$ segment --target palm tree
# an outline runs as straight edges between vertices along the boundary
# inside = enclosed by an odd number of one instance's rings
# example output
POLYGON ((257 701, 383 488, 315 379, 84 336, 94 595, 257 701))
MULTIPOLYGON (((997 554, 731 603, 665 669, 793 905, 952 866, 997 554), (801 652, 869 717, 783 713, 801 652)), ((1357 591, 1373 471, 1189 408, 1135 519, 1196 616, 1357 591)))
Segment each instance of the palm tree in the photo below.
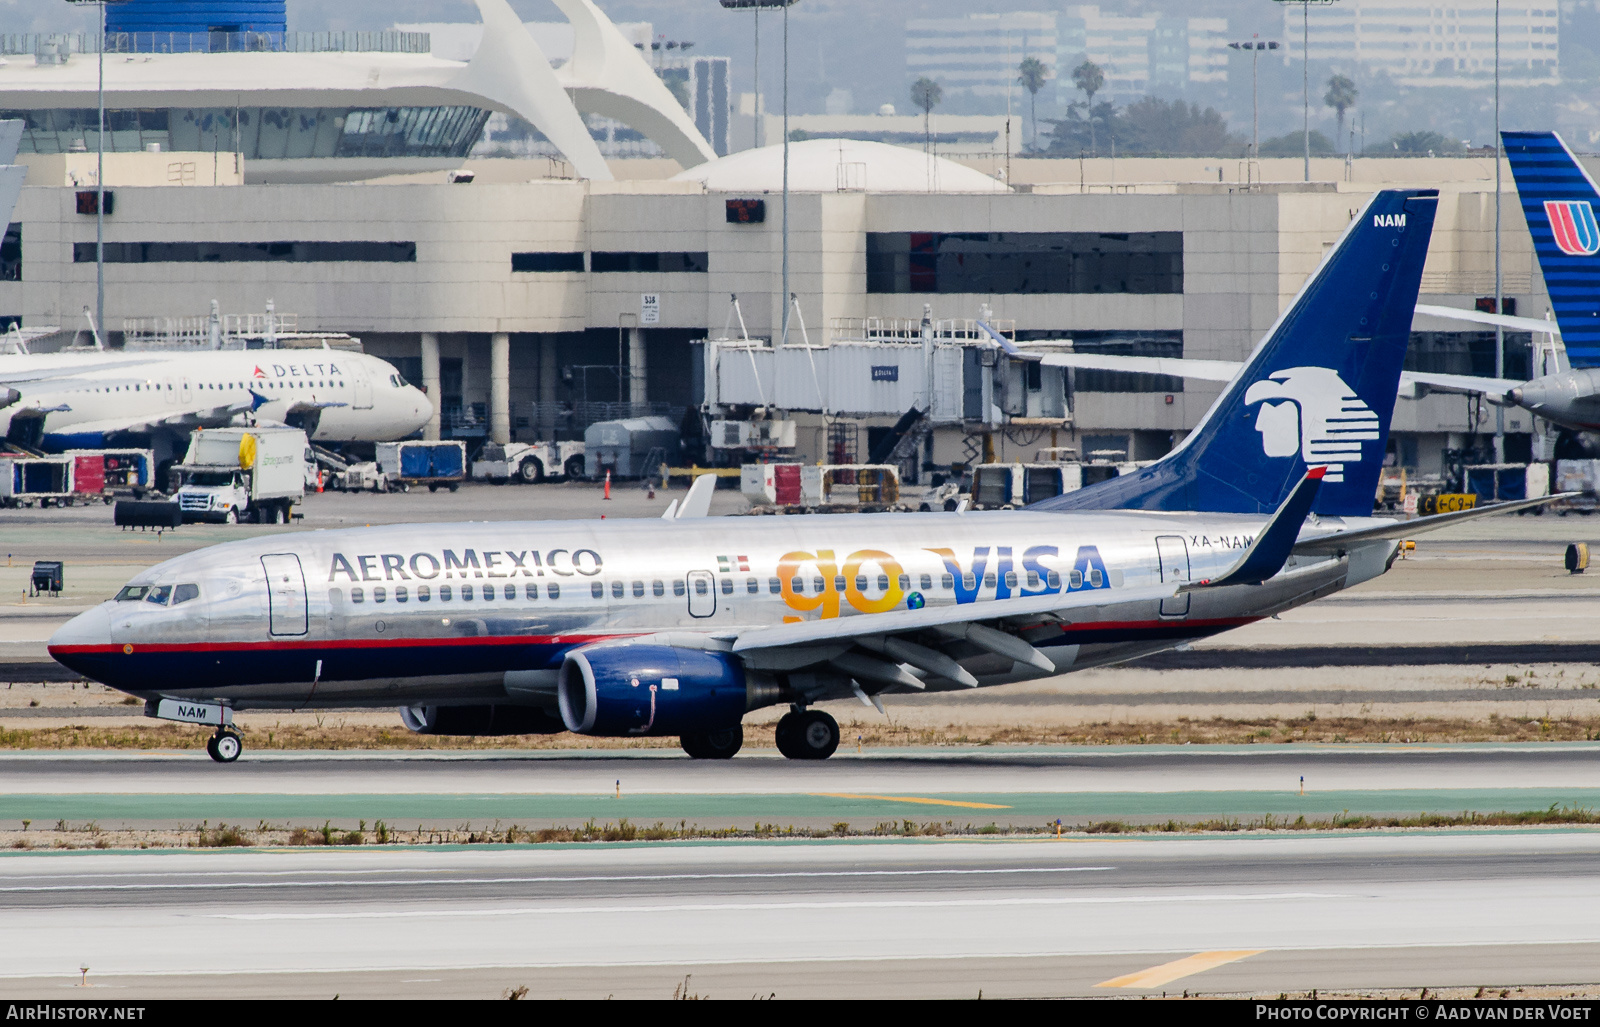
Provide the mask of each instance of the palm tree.
POLYGON ((1103 87, 1105 79, 1103 69, 1091 61, 1086 59, 1072 71, 1072 77, 1077 88, 1085 93, 1087 98, 1085 109, 1089 120, 1091 135, 1091 153, 1096 150, 1093 113, 1093 96, 1103 87))
POLYGON ((920 77, 911 87, 912 104, 924 112, 925 144, 925 151, 931 150, 931 131, 930 124, 931 112, 942 100, 942 87, 935 81, 926 77, 920 77))
POLYGON ((1328 90, 1324 98, 1325 105, 1335 109, 1338 123, 1338 139, 1342 140, 1345 116, 1348 109, 1355 106, 1359 93, 1353 81, 1345 76, 1336 74, 1328 80, 1328 90))
POLYGON ((1048 79, 1048 70, 1042 61, 1035 57, 1028 56, 1018 65, 1019 81, 1030 94, 1030 119, 1032 123, 1033 148, 1038 149, 1037 134, 1036 97, 1048 79))

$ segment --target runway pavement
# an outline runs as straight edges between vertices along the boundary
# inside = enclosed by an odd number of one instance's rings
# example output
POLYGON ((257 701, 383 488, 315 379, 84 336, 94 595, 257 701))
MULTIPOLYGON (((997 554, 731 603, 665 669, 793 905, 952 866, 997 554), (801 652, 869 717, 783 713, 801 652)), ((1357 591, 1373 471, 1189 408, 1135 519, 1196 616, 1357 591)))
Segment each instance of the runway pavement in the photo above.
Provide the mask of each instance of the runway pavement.
POLYGON ((137 854, 14 855, 0 858, 0 915, 10 939, 0 993, 11 997, 281 996, 490 997, 524 986, 532 997, 670 997, 675 985, 708 997, 936 997, 1262 993, 1305 990, 1595 984, 1600 971, 1600 834, 1586 830, 1201 838, 759 843, 137 854), (91 989, 76 987, 84 966, 91 989))
POLYGON ((902 819, 1036 828, 1059 817, 1068 825, 1111 819, 1137 821, 1275 816, 1523 811, 1557 806, 1600 807, 1600 742, 1512 745, 1291 745, 885 749, 811 764, 760 752, 725 761, 693 761, 672 750, 561 752, 248 753, 238 763, 218 766, 201 753, 0 753, 0 831, 18 831, 24 818, 38 824, 93 820, 103 827, 268 822, 353 825, 382 818, 394 826, 517 823, 525 827, 633 820, 749 829, 755 822, 825 828, 844 821, 859 830, 902 819))

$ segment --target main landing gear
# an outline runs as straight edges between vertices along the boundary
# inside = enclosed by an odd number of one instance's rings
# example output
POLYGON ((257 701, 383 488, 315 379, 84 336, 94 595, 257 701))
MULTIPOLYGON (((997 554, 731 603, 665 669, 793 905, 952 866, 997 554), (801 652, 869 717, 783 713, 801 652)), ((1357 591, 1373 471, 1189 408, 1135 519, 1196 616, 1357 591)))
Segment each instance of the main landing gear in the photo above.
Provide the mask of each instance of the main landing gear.
POLYGON ((743 737, 742 724, 730 728, 680 735, 680 745, 689 756, 696 759, 729 759, 737 753, 742 746, 743 737))
POLYGON ((776 727, 776 745, 786 758, 801 760, 821 760, 829 757, 837 750, 840 740, 840 732, 836 720, 826 712, 795 707, 779 721, 776 727))
POLYGON ((238 759, 242 751, 242 740, 238 733, 229 728, 221 727, 206 743, 207 752, 213 760, 222 763, 230 763, 238 759))

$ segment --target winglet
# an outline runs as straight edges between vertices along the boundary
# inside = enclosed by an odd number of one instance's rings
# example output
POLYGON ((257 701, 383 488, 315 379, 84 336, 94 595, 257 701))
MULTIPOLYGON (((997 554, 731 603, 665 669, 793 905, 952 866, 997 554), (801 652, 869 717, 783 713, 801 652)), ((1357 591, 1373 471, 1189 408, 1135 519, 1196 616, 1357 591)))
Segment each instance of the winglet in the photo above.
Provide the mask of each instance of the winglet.
POLYGON ((1324 465, 1310 468, 1237 563, 1219 578, 1202 580, 1184 587, 1185 591, 1230 585, 1259 584, 1274 576, 1281 570, 1291 554, 1305 520, 1311 510, 1327 470, 1324 465))
POLYGON ((679 504, 675 517, 676 519, 708 517, 713 492, 717 483, 717 476, 712 474, 701 474, 694 479, 687 493, 679 504))
POLYGON ((673 499, 662 515, 662 519, 672 520, 676 518, 679 503, 679 499, 673 499))

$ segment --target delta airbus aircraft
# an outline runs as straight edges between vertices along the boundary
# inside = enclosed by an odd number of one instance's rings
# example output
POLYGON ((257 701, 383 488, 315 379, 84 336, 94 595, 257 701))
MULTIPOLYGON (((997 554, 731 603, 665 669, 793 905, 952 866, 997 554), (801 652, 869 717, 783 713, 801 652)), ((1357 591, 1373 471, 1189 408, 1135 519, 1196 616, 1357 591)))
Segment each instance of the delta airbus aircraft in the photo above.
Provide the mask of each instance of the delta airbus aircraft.
POLYGON ((1137 472, 1022 511, 702 520, 710 478, 702 478, 669 519, 456 524, 336 530, 227 543, 168 561, 136 576, 118 595, 68 623, 49 641, 52 656, 74 670, 146 700, 147 715, 216 726, 209 751, 224 763, 240 755, 233 710, 401 705, 404 722, 416 732, 491 734, 561 731, 607 736, 676 735, 691 757, 728 758, 741 747, 743 715, 762 706, 790 705, 777 727, 778 748, 789 758, 827 758, 840 742, 837 722, 814 703, 853 697, 880 707, 883 694, 973 688, 1114 663, 1199 639, 1303 604, 1385 573, 1401 538, 1466 517, 1533 504, 1516 503, 1400 523, 1369 517, 1437 200, 1434 190, 1381 191, 1358 217, 1197 429, 1166 458, 1137 472))
POLYGON ((386 441, 405 437, 426 424, 432 410, 427 396, 404 380, 390 363, 366 354, 326 349, 180 352, 169 351, 20 354, 0 356, 0 430, 11 443, 54 451, 115 445, 125 435, 162 436, 171 448, 196 427, 227 426, 249 414, 256 422, 294 423, 316 441, 386 441))

